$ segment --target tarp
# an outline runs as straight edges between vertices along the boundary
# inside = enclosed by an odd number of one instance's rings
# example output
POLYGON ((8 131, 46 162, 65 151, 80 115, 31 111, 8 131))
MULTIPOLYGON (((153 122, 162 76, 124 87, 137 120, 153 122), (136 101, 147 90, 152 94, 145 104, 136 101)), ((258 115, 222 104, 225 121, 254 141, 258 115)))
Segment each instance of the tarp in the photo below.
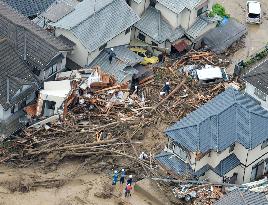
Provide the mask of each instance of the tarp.
POLYGON ((247 29, 246 26, 240 23, 234 19, 230 19, 226 24, 213 29, 206 34, 203 39, 204 44, 211 50, 217 54, 221 54, 222 53, 231 46, 234 42, 238 41, 241 37, 247 33, 247 29))

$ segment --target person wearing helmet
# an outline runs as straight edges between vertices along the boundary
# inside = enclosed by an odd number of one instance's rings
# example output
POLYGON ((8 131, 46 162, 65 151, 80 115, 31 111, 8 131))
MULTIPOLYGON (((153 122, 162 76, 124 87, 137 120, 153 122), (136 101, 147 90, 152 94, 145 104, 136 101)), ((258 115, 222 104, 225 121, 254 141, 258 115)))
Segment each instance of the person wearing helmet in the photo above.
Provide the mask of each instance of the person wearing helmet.
POLYGON ((120 184, 124 184, 125 180, 125 178, 126 174, 125 169, 122 169, 121 171, 120 184))
POLYGON ((118 171, 116 170, 115 169, 114 173, 112 185, 116 185, 116 184, 118 180, 118 171))
POLYGON ((132 175, 129 175, 129 177, 127 181, 127 185, 128 184, 132 185, 133 181, 133 179, 132 175))
POLYGON ((164 91, 166 96, 167 95, 170 93, 170 83, 168 82, 166 82, 163 87, 163 93, 164 91))
POLYGON ((131 196, 131 192, 132 188, 131 184, 127 184, 126 188, 125 189, 125 197, 131 196))

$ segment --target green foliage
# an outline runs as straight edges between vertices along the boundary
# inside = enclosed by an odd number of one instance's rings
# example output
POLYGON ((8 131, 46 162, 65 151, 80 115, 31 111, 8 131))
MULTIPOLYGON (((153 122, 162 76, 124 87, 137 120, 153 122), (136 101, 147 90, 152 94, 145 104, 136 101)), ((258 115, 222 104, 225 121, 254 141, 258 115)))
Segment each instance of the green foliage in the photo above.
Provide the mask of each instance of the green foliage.
POLYGON ((226 13, 225 8, 220 4, 217 3, 212 6, 212 10, 209 14, 210 17, 214 17, 216 15, 223 17, 228 17, 229 19, 230 15, 226 13))

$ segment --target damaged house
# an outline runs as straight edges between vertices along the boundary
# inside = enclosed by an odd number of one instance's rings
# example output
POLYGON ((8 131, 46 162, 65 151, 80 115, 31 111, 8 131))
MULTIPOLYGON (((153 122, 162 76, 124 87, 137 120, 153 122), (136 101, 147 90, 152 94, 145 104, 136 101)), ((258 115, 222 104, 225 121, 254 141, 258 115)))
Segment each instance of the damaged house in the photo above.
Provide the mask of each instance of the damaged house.
POLYGON ((156 4, 152 4, 142 13, 141 20, 134 25, 135 29, 134 29, 132 38, 140 40, 150 45, 158 47, 167 49, 167 51, 171 51, 171 44, 175 47, 187 47, 186 40, 180 38, 187 36, 193 36, 194 39, 199 37, 206 32, 212 28, 216 27, 217 21, 214 21, 206 16, 207 11, 211 10, 212 2, 209 0, 192 0, 188 1, 182 0, 157 0, 156 4), (181 44, 180 46, 176 46, 177 44, 181 44), (180 42, 184 40, 184 43, 180 42))
POLYGON ((45 21, 49 20, 50 28, 55 30, 55 35, 63 37, 73 43, 74 49, 67 57, 82 67, 88 65, 106 48, 129 44, 131 35, 130 36, 131 26, 139 20, 139 17, 124 0, 105 0, 101 1, 89 0, 85 0, 75 4, 70 4, 60 5, 63 7, 67 9, 61 11, 64 12, 56 16, 49 10, 56 10, 52 7, 60 6, 57 4, 53 4, 43 15, 45 21))
POLYGON ((0 41, 1 53, 0 57, 1 79, 0 97, 1 101, 0 110, 0 130, 1 140, 9 136, 27 124, 27 120, 24 113, 23 108, 34 101, 36 97, 36 91, 42 86, 42 82, 48 79, 52 79, 57 72, 65 69, 66 55, 70 48, 54 36, 48 34, 48 32, 35 25, 27 18, 18 13, 12 9, 6 4, 0 1, 0 41))
POLYGON ((67 45, 61 40, 42 29, 36 25, 27 18, 17 12, 1 1, 0 2, 0 37, 7 38, 10 44, 20 57, 30 67, 32 72, 42 81, 54 78, 56 73, 65 69, 66 59, 67 53, 73 49, 68 45, 67 45))
POLYGON ((245 183, 259 179, 268 172, 268 111, 261 107, 257 101, 247 94, 243 94, 233 88, 229 88, 220 94, 167 129, 165 132, 169 140, 168 144, 163 152, 155 157, 170 173, 177 175, 183 175, 188 174, 201 180, 207 179, 212 182, 245 183))

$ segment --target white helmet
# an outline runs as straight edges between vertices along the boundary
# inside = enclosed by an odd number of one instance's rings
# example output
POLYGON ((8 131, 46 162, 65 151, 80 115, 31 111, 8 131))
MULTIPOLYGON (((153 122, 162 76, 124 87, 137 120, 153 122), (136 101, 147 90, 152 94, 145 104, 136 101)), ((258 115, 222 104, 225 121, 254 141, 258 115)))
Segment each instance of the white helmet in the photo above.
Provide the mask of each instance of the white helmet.
POLYGON ((114 172, 115 174, 119 172, 117 171, 116 169, 114 172))
POLYGON ((129 178, 132 178, 132 175, 129 175, 129 178))
POLYGON ((124 169, 122 169, 122 172, 126 170, 124 169))
POLYGON ((111 47, 111 51, 114 51, 113 47, 112 49, 111 47))
POLYGON ((171 83, 167 82, 166 81, 166 85, 169 85, 171 83))

